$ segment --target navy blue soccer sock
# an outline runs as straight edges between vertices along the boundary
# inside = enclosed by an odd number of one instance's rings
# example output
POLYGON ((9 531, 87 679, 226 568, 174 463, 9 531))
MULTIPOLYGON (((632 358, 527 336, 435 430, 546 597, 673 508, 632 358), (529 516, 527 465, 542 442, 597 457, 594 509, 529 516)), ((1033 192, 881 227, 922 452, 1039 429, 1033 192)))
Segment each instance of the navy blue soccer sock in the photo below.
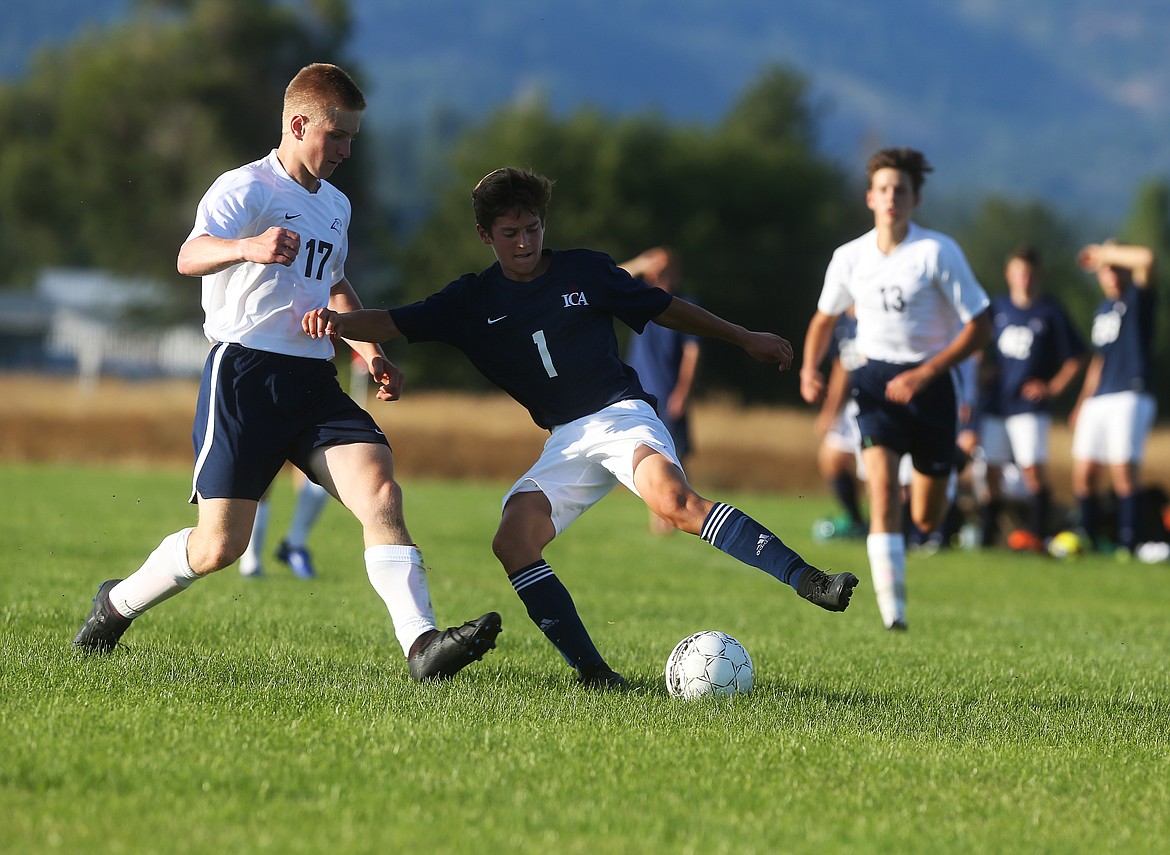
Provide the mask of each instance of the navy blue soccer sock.
POLYGON ((1129 496, 1117 496, 1117 518, 1116 531, 1118 544, 1133 552, 1139 540, 1138 524, 1140 509, 1140 494, 1135 492, 1129 496))
POLYGON ((1094 548, 1098 548, 1099 506, 1095 495, 1077 498, 1080 527, 1091 541, 1094 548))
POLYGON ((863 523, 860 507, 857 486, 854 476, 848 473, 842 473, 831 479, 831 487, 836 497, 855 525, 863 523))
POLYGON ((602 657, 592 641, 578 614, 570 594, 547 563, 541 560, 519 570, 509 578, 514 589, 524 604, 531 619, 570 664, 577 669, 603 662, 602 657))
POLYGON ((1033 533, 1042 538, 1046 536, 1047 532, 1050 504, 1050 491, 1045 488, 1028 496, 1028 514, 1029 528, 1033 533))
POLYGON ((746 564, 760 569, 796 589, 809 564, 767 529, 735 507, 722 503, 716 503, 704 521, 699 537, 722 551, 746 564))

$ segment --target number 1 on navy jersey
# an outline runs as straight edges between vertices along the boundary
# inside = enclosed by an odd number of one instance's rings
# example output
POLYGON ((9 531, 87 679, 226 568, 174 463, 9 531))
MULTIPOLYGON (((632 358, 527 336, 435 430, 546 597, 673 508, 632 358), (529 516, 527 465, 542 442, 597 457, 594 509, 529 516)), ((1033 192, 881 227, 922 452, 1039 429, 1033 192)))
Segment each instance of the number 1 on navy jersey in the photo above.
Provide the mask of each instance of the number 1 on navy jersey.
POLYGON ((537 347, 540 354, 543 365, 549 377, 554 378, 558 376, 557 372, 548 349, 544 331, 539 329, 532 336, 533 340, 537 347))

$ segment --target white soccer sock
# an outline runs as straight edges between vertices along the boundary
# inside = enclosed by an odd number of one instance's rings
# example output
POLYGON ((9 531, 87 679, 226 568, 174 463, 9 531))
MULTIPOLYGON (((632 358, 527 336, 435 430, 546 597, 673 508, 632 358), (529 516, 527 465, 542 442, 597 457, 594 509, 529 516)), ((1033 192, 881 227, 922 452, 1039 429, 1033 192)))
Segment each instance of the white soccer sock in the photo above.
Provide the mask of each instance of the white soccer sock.
POLYGON ((240 572, 246 574, 254 573, 261 568, 262 560, 262 552, 264 547, 270 514, 269 502, 263 498, 258 504, 251 535, 247 548, 239 561, 240 572))
POLYGON ((110 603, 122 617, 133 618, 186 589, 198 578, 187 561, 187 541, 192 528, 186 528, 165 538, 136 572, 116 585, 110 592, 110 603))
POLYGON ((292 521, 285 541, 289 546, 302 548, 306 545, 310 532, 323 510, 330 496, 325 488, 307 479, 298 492, 292 521))
POLYGON ((898 533, 870 533, 866 542, 873 584, 881 616, 884 624, 889 627, 896 621, 904 621, 906 609, 906 547, 904 534, 898 533))
POLYGON ((426 578, 426 568, 420 551, 417 547, 404 545, 380 545, 367 548, 364 555, 368 576, 373 587, 385 602, 393 623, 396 635, 405 655, 409 654, 412 643, 423 633, 437 628, 426 578))

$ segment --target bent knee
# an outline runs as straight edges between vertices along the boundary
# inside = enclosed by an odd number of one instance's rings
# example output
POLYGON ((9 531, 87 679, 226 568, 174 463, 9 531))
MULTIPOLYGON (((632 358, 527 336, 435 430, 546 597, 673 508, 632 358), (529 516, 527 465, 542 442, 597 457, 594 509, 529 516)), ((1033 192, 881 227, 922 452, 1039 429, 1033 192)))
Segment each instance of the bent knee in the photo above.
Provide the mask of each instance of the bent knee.
POLYGON ((556 534, 555 527, 549 516, 538 514, 505 513, 492 542, 492 552, 508 572, 527 566, 540 559, 544 548, 552 541, 556 534))
POLYGON ((208 575, 232 565, 243 555, 247 547, 247 540, 240 542, 218 539, 210 542, 189 542, 187 559, 192 571, 201 576, 208 575))
POLYGON ((714 503, 704 499, 692 490, 675 490, 663 495, 647 499, 647 504, 655 515, 674 528, 681 531, 696 534, 701 530, 703 522, 714 503))

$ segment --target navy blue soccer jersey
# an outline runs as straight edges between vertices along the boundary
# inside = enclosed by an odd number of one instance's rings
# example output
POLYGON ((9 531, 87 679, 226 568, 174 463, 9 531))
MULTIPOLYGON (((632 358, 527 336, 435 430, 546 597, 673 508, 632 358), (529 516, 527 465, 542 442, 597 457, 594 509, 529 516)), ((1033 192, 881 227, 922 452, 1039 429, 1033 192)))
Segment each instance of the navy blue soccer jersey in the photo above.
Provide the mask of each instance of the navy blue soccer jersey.
POLYGON ((631 277, 604 253, 581 250, 553 251, 547 272, 528 283, 506 278, 497 263, 478 274, 467 274, 421 302, 389 310, 395 325, 410 343, 440 340, 463 351, 477 370, 527 408, 536 424, 547 429, 573 421, 621 400, 640 399, 655 403, 639 382, 636 372, 620 360, 613 320, 615 316, 637 333, 669 306, 672 296, 631 277))
POLYGON ((1155 297, 1152 288, 1141 288, 1130 284, 1118 300, 1105 300, 1099 306, 1093 320, 1091 336, 1092 344, 1102 358, 1102 367, 1099 384, 1093 394, 1098 395, 1127 391, 1148 392, 1152 387, 1152 352, 1155 297))
POLYGON ((1046 412, 1050 407, 1048 400, 1030 401, 1021 397, 1021 388, 1028 379, 1050 380, 1068 359, 1077 357, 1085 352, 1086 347, 1061 305, 1050 297, 1044 295, 1025 308, 1014 305, 1008 295, 1002 294, 993 298, 990 309, 997 370, 984 392, 981 410, 988 414, 1007 416, 1028 412, 1046 412))

